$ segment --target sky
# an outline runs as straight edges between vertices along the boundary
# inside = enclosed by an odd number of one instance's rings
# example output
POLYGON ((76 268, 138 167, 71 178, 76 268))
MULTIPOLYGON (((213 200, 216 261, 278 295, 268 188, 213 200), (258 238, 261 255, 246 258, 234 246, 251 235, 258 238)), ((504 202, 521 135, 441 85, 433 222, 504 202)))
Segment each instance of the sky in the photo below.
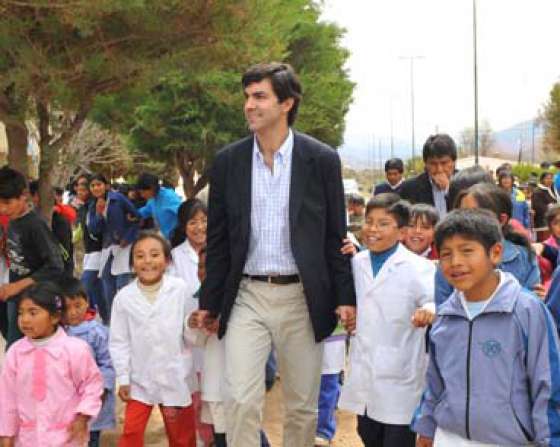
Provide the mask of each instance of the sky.
MULTIPOLYGON (((385 146, 391 135, 391 122, 395 139, 411 143, 410 61, 401 57, 420 56, 414 63, 415 121, 415 143, 417 154, 427 136, 436 131, 449 133, 456 137, 466 127, 473 126, 474 116, 472 0, 324 0, 323 19, 340 25, 348 30, 342 44, 351 51, 348 67, 351 79, 357 84, 352 105, 347 117, 345 145, 353 146, 381 138, 385 146)), ((486 119, 493 130, 498 131, 535 117, 546 101, 552 85, 560 79, 560 0, 477 0, 478 71, 479 89, 479 122, 486 119)))

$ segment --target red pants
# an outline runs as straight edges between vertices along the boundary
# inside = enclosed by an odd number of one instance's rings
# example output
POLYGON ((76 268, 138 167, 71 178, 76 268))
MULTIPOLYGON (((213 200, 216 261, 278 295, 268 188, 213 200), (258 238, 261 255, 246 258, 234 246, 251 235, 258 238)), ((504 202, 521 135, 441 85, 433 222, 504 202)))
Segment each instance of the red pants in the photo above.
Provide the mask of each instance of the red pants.
MULTIPOLYGON (((160 405, 160 409, 163 419, 170 447, 196 447, 195 416, 194 410, 192 405, 188 407, 166 407, 160 405)), ((144 433, 152 410, 152 406, 133 400, 129 400, 126 405, 123 433, 119 441, 119 447, 140 447, 144 445, 144 433)))

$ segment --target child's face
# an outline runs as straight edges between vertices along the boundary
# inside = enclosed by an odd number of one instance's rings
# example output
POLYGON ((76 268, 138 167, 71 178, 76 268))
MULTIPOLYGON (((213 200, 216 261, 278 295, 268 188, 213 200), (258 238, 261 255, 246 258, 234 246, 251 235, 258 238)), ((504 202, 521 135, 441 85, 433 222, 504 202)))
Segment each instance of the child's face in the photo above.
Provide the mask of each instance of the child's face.
POLYGON ((58 316, 51 315, 48 311, 34 303, 30 298, 23 298, 18 307, 18 325, 22 333, 26 336, 33 339, 39 339, 47 337, 51 335, 55 332, 60 319, 58 316))
POLYGON ((369 250, 375 252, 381 252, 387 250, 392 247, 398 242, 403 239, 403 230, 399 229, 396 219, 391 215, 387 213, 385 209, 379 208, 371 210, 367 215, 362 230, 362 235, 363 241, 369 250))
POLYGON ((29 209, 28 205, 27 196, 23 194, 16 198, 10 198, 8 199, 0 198, 0 214, 8 216, 11 220, 19 217, 23 215, 29 209))
POLYGON ((169 261, 166 257, 162 244, 159 240, 150 237, 140 241, 135 245, 133 253, 133 267, 138 279, 142 284, 149 285, 158 283, 162 278, 168 265, 169 261))
POLYGON ((73 297, 65 297, 65 308, 64 323, 70 326, 76 326, 80 324, 84 321, 88 308, 88 302, 84 297, 80 296, 73 297))
POLYGON ((76 188, 76 193, 78 198, 84 202, 88 200, 90 193, 88 186, 83 184, 79 184, 76 188))
POLYGON ((434 236, 434 228, 431 224, 421 217, 418 217, 415 221, 411 221, 406 233, 405 242, 406 247, 415 253, 420 255, 426 251, 432 244, 434 236))
POLYGON ((488 252, 480 242, 463 237, 458 234, 445 240, 441 246, 439 264, 446 279, 453 287, 463 292, 468 300, 475 301, 487 299, 494 290, 496 277, 494 271, 500 261, 502 253, 502 244, 498 243, 492 246, 488 252))
POLYGON ((99 180, 92 180, 89 185, 91 193, 94 197, 99 198, 103 197, 108 189, 108 185, 107 185, 103 182, 99 180))
POLYGON ((206 244, 207 226, 207 215, 203 211, 199 210, 195 214, 192 218, 188 220, 185 228, 186 236, 191 245, 196 246, 203 246, 206 244))

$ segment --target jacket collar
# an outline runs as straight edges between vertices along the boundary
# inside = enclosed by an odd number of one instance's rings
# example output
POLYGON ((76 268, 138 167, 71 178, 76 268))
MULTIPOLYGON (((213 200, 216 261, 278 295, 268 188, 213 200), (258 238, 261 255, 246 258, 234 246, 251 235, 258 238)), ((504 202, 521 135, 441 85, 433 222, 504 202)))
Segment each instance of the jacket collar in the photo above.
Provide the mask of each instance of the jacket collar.
MULTIPOLYGON (((500 275, 500 282, 493 294, 490 301, 479 315, 490 313, 511 313, 517 301, 521 287, 513 275, 506 272, 499 271, 500 275)), ((440 316, 456 316, 469 319, 462 302, 462 293, 455 289, 449 299, 440 306, 437 313, 440 316)))
POLYGON ((417 255, 411 252, 400 243, 397 250, 391 255, 383 265, 377 275, 374 278, 371 264, 369 250, 364 250, 357 255, 356 261, 365 274, 370 278, 371 282, 367 282, 373 286, 378 286, 380 282, 384 281, 394 270, 398 265, 409 260, 414 257, 418 257, 420 259, 417 255))
POLYGON ((502 242, 503 246, 503 251, 502 256, 501 263, 508 263, 512 261, 516 258, 520 256, 519 248, 515 244, 503 238, 502 242))
POLYGON ((21 353, 30 353, 36 350, 43 350, 56 360, 59 357, 63 350, 62 346, 65 339, 68 336, 62 327, 59 326, 49 342, 43 346, 36 346, 26 337, 22 339, 20 349, 21 353))

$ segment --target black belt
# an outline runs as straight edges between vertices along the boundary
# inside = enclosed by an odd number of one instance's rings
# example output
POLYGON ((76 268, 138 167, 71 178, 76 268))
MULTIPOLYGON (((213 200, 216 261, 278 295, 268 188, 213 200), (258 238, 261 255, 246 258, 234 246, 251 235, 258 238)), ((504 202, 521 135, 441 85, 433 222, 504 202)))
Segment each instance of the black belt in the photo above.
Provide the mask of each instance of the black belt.
POLYGON ((290 275, 278 275, 274 276, 258 275, 252 275, 244 274, 243 277, 248 279, 257 281, 266 282, 270 284, 283 285, 291 284, 300 282, 300 278, 298 274, 290 275))

